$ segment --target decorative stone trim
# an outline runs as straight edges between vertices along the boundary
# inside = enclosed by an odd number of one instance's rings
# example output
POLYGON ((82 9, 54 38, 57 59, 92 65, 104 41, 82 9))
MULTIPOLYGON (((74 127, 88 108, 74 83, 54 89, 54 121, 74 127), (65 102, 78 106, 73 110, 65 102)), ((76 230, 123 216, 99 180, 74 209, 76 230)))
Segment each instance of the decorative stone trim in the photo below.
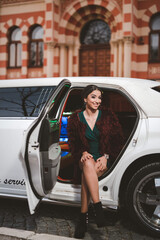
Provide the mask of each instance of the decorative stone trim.
MULTIPOLYGON (((15 3, 26 2, 26 0, 1 0, 1 4, 11 4, 15 3)), ((27 0, 28 2, 31 1, 38 1, 36 0, 27 0)))

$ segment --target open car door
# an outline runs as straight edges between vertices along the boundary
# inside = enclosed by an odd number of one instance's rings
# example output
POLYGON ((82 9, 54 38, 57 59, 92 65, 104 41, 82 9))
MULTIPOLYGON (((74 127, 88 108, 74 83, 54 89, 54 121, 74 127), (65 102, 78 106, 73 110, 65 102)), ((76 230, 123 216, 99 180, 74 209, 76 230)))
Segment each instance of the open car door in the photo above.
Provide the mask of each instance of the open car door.
POLYGON ((60 162, 61 156, 61 150, 59 144, 60 124, 63 107, 68 92, 70 88, 71 84, 69 80, 62 80, 56 88, 42 111, 38 119, 36 119, 26 132, 25 137, 22 148, 21 155, 23 166, 25 172, 26 182, 26 188, 28 200, 29 205, 30 213, 33 214, 37 205, 44 196, 50 192, 53 188, 56 182, 59 171, 60 162))

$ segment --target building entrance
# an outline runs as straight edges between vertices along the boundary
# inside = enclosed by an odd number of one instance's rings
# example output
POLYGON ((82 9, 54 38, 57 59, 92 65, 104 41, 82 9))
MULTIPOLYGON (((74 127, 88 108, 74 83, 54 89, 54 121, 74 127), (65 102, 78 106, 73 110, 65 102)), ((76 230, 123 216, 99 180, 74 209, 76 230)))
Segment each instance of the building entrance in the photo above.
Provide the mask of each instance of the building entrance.
POLYGON ((81 45, 79 53, 79 67, 80 65, 79 71, 79 75, 82 76, 110 76, 110 46, 109 42, 111 37, 111 32, 109 27, 108 24, 101 20, 95 20, 86 24, 82 30, 80 38, 81 42, 81 45))
POLYGON ((101 45, 89 46, 91 45, 82 46, 80 49, 80 76, 110 76, 110 47, 111 46, 107 45, 99 44, 101 45))

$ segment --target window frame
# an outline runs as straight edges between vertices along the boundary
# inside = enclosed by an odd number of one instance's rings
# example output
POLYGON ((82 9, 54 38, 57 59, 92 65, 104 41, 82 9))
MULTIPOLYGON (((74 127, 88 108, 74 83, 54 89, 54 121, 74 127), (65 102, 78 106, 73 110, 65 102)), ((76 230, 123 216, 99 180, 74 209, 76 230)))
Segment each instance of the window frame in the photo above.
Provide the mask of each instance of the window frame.
POLYGON ((159 16, 160 19, 160 12, 157 13, 153 15, 152 16, 150 20, 149 27, 150 27, 149 40, 149 63, 160 63, 160 29, 158 30, 153 30, 152 27, 152 22, 153 22, 155 17, 158 16, 159 16), (151 56, 151 36, 155 34, 158 34, 159 36, 159 42, 158 46, 159 44, 158 51, 158 59, 152 59, 151 56))
POLYGON ((37 25, 35 25, 30 28, 29 37, 28 53, 29 53, 28 63, 28 67, 31 68, 42 68, 44 64, 43 59, 42 57, 42 65, 39 65, 38 62, 40 60, 40 56, 38 48, 39 48, 39 45, 42 41, 43 45, 43 57, 44 55, 44 43, 43 38, 39 39, 33 39, 32 36, 33 31, 38 27, 41 27, 42 29, 44 28, 40 25, 35 24, 37 25), (36 45, 36 64, 33 66, 31 63, 31 47, 32 43, 35 43, 36 45))
POLYGON ((22 45, 21 40, 12 40, 12 35, 14 31, 14 30, 19 29, 20 29, 21 32, 21 29, 19 27, 15 26, 14 26, 9 29, 8 40, 8 68, 21 68, 22 66, 22 58, 21 59, 21 65, 19 66, 17 66, 18 50, 18 44, 21 44, 21 51, 20 53, 22 57, 22 54, 22 45), (10 58, 12 55, 10 49, 10 47, 13 43, 15 46, 15 66, 10 66, 10 58))

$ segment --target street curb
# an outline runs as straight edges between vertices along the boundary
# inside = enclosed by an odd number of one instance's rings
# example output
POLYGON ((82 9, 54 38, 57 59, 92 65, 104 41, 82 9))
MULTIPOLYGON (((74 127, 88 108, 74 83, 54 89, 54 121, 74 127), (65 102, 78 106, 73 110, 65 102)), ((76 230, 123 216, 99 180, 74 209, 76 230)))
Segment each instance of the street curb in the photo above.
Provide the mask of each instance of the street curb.
POLYGON ((2 227, 0 227, 0 240, 70 240, 75 238, 64 237, 55 235, 47 234, 39 234, 32 231, 21 230, 8 228, 2 227))

